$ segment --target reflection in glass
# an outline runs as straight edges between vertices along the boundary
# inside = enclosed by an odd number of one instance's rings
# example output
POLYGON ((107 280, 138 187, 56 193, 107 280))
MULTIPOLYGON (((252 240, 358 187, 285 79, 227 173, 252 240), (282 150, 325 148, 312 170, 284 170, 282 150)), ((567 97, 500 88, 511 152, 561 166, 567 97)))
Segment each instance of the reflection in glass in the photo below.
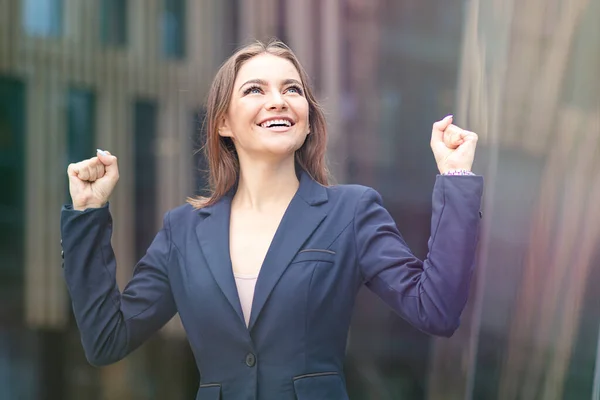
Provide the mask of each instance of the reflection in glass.
POLYGON ((593 277, 598 277, 599 214, 595 205, 600 200, 598 169, 600 134, 598 85, 589 71, 600 67, 596 50, 600 37, 591 16, 599 13, 598 2, 581 1, 532 4, 515 9, 506 4, 495 7, 488 1, 471 1, 467 10, 459 94, 459 116, 480 134, 479 168, 486 172, 486 223, 483 230, 476 293, 472 298, 471 322, 465 335, 437 345, 438 377, 450 374, 458 382, 467 381, 466 387, 450 382, 434 398, 536 399, 589 398, 591 394, 595 353, 599 314, 590 304, 598 305, 598 296, 593 293, 593 277), (463 369, 452 368, 462 363, 463 369))
POLYGON ((102 43, 107 46, 118 47, 123 47, 127 44, 128 0, 102 0, 101 5, 100 26, 101 30, 100 35, 102 43))
POLYGON ((22 11, 24 31, 31 36, 56 37, 62 35, 62 26, 63 0, 22 0, 23 7, 22 11))
POLYGON ((186 53, 186 34, 185 13, 186 7, 185 0, 163 0, 162 22, 161 31, 164 56, 169 59, 180 59, 185 57, 186 53))

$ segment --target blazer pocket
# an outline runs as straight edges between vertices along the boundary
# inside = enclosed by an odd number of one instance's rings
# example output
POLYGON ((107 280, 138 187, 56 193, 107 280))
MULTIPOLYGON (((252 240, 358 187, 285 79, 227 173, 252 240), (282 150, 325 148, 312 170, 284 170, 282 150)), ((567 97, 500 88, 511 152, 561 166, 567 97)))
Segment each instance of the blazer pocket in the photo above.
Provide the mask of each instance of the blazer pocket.
POLYGON ((196 400, 221 400, 221 385, 217 383, 212 384, 201 384, 199 388, 196 400))
POLYGON ((314 373, 297 376, 293 378, 294 388, 296 396, 298 400, 347 400, 348 398, 345 386, 341 378, 337 372, 323 372, 319 373, 314 373))
POLYGON ((334 251, 325 249, 305 249, 299 251, 294 258, 291 263, 305 262, 309 261, 324 262, 328 262, 333 263, 335 260, 336 254, 334 251))

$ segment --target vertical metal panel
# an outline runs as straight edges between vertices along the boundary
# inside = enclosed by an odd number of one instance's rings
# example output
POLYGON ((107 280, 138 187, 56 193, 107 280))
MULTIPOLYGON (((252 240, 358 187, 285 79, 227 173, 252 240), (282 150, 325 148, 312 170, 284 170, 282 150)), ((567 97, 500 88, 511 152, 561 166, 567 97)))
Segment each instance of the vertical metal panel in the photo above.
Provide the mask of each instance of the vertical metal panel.
POLYGON ((271 37, 275 37, 277 32, 277 20, 278 16, 277 12, 278 8, 277 3, 283 0, 258 0, 259 2, 260 23, 258 24, 257 29, 255 34, 258 39, 265 40, 271 37))
POLYGON ((313 75, 315 69, 314 60, 314 51, 320 47, 315 44, 315 40, 321 38, 314 38, 314 29, 311 29, 313 9, 311 3, 307 1, 302 2, 298 1, 287 1, 285 9, 286 14, 285 22, 281 23, 286 27, 287 44, 293 49, 309 76, 313 75))
MULTIPOLYGON (((46 99, 47 103, 40 105, 42 108, 40 114, 45 121, 42 128, 43 134, 40 141, 43 145, 43 150, 38 161, 38 178, 43 191, 42 196, 38 201, 39 203, 38 207, 42 208, 42 202, 45 203, 50 189, 47 168, 51 155, 48 150, 53 136, 57 134, 58 129, 57 124, 58 120, 57 115, 57 96, 54 79, 55 75, 51 69, 47 69, 44 75, 44 85, 46 92, 46 99)), ((43 288, 37 288, 42 293, 43 301, 39 306, 43 313, 40 321, 42 325, 46 326, 46 321, 48 309, 48 304, 52 304, 52 294, 53 290, 51 281, 49 279, 49 269, 46 260, 50 257, 49 250, 48 241, 50 237, 47 213, 44 213, 40 219, 37 228, 39 232, 39 242, 37 243, 36 250, 41 258, 39 267, 40 275, 44 282, 43 288)))
MULTIPOLYGON (((160 96, 162 100, 159 116, 159 131, 155 147, 155 152, 158 168, 156 191, 159 206, 155 217, 157 227, 161 225, 164 210, 172 208, 182 203, 179 175, 178 159, 183 156, 179 143, 180 131, 183 127, 179 118, 178 107, 179 89, 175 79, 177 70, 171 64, 167 69, 167 74, 160 83, 160 96)), ((175 317, 163 328, 163 333, 171 337, 183 335, 182 325, 179 318, 175 317)))
MULTIPOLYGON (((321 78, 320 98, 328 114, 328 123, 329 143, 328 152, 333 160, 346 160, 348 152, 346 138, 342 136, 341 120, 342 86, 341 77, 342 63, 341 59, 342 37, 341 18, 342 0, 325 0, 319 3, 321 8, 315 12, 321 14, 321 28, 322 36, 316 40, 322 40, 321 45, 316 47, 322 52, 316 59, 322 62, 315 67, 320 71, 321 78)), ((341 183, 345 181, 346 170, 342 162, 330 165, 331 170, 337 181, 341 183)))
POLYGON ((239 39, 241 43, 245 43, 251 40, 256 38, 257 27, 261 22, 259 15, 259 11, 255 4, 260 0, 247 0, 245 1, 241 1, 240 6, 239 14, 241 17, 239 18, 240 24, 239 30, 240 34, 240 38, 239 39))
POLYGON ((60 270, 60 244, 55 233, 58 226, 58 216, 47 211, 51 209, 58 210, 64 201, 65 186, 64 179, 59 179, 60 174, 64 177, 63 158, 57 156, 64 139, 64 116, 61 98, 64 92, 56 71, 45 69, 34 74, 29 81, 28 91, 27 160, 27 209, 33 212, 27 214, 26 249, 26 321, 34 326, 43 326, 62 329, 66 323, 66 298, 60 270))
POLYGON ((66 92, 63 81, 59 75, 60 71, 56 70, 53 74, 50 81, 51 111, 51 132, 47 132, 48 141, 44 151, 47 155, 46 162, 43 167, 44 179, 47 185, 43 198, 46 206, 44 222, 45 228, 44 247, 46 256, 43 266, 46 272, 47 297, 45 303, 45 316, 43 326, 61 329, 67 326, 68 319, 68 305, 63 278, 60 273, 62 261, 58 254, 56 230, 60 225, 60 212, 48 212, 48 208, 52 210, 60 210, 61 205, 65 203, 65 193, 67 192, 64 159, 56 156, 63 153, 66 128, 64 107, 66 92))
POLYGON ((253 40, 265 40, 276 35, 277 0, 249 0, 247 1, 241 1, 239 17, 240 25, 240 40, 243 45, 253 40))
POLYGON ((26 209, 30 211, 26 213, 25 248, 25 271, 26 275, 25 286, 25 320, 31 326, 39 326, 43 324, 45 298, 44 293, 45 284, 44 273, 44 260, 43 255, 39 248, 43 240, 43 226, 45 207, 40 203, 44 197, 43 178, 43 160, 45 147, 43 143, 45 121, 43 114, 47 94, 42 77, 38 74, 35 79, 28 79, 26 102, 26 115, 39 115, 35 118, 31 118, 26 127, 27 132, 26 151, 26 209))

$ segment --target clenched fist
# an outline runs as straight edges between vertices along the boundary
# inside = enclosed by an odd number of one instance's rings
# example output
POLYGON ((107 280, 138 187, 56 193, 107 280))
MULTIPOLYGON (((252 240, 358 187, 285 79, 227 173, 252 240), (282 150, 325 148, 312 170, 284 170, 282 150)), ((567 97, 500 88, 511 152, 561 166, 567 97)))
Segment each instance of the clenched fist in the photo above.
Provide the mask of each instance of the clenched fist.
POLYGON ((69 181, 69 188, 74 210, 84 210, 88 208, 99 208, 105 205, 115 186, 119 178, 117 158, 108 152, 98 150, 97 156, 90 159, 75 163, 69 165, 67 170, 69 181))
POLYGON ((465 170, 470 171, 474 160, 476 146, 478 138, 477 134, 463 129, 457 126, 452 124, 453 116, 447 116, 446 118, 433 124, 431 143, 431 147, 439 170, 441 174, 453 170, 465 170))

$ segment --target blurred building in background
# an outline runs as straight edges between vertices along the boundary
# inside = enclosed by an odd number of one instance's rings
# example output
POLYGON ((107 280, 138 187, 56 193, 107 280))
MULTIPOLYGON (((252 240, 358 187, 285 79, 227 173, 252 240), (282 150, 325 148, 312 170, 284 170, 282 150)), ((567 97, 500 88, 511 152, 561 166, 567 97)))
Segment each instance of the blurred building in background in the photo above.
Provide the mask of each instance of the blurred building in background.
MULTIPOLYGON (((119 157, 121 179, 110 203, 116 223, 113 241, 119 264, 117 280, 122 288, 131 275, 135 261, 142 256, 158 229, 163 213, 206 187, 201 155, 194 154, 201 145, 200 131, 204 100, 216 69, 238 46, 256 38, 280 37, 293 46, 313 77, 334 83, 339 66, 334 55, 339 47, 335 34, 328 34, 329 41, 316 40, 318 35, 327 33, 338 16, 336 1, 312 2, 185 0, 3 0, 0 4, 0 171, 6 186, 0 198, 1 310, 0 322, 9 328, 0 332, 5 351, 0 347, 0 398, 90 399, 95 398, 190 398, 194 392, 195 373, 178 318, 164 328, 156 345, 155 359, 151 344, 126 361, 101 371, 87 367, 81 353, 61 273, 59 214, 60 205, 69 202, 66 165, 93 156, 96 148, 106 149, 119 157), (167 352, 171 361, 161 360, 167 352)), ((318 85, 318 94, 332 103, 327 109, 335 109, 338 86, 318 85)), ((329 117, 334 132, 335 115, 329 117)))
POLYGON ((69 200, 66 173, 67 164, 93 156, 97 147, 119 156, 121 178, 110 204, 115 223, 113 243, 119 264, 117 280, 122 287, 158 229, 164 212, 205 188, 200 132, 204 99, 217 67, 239 46, 255 38, 279 37, 299 55, 327 112, 330 131, 330 164, 337 181, 371 185, 381 192, 407 243, 420 258, 426 257, 431 208, 431 191, 437 171, 428 145, 432 122, 454 112, 456 123, 481 134, 475 169, 486 177, 486 195, 478 267, 462 326, 452 339, 431 339, 410 327, 366 290, 360 292, 348 344, 347 378, 351 399, 588 399, 600 395, 600 368, 597 364, 600 299, 595 287, 600 280, 599 256, 600 136, 600 31, 597 24, 600 2, 592 0, 501 0, 0 0, 0 335, 0 399, 190 399, 195 395, 199 376, 177 317, 129 358, 100 370, 86 364, 61 274, 59 210, 69 200))

